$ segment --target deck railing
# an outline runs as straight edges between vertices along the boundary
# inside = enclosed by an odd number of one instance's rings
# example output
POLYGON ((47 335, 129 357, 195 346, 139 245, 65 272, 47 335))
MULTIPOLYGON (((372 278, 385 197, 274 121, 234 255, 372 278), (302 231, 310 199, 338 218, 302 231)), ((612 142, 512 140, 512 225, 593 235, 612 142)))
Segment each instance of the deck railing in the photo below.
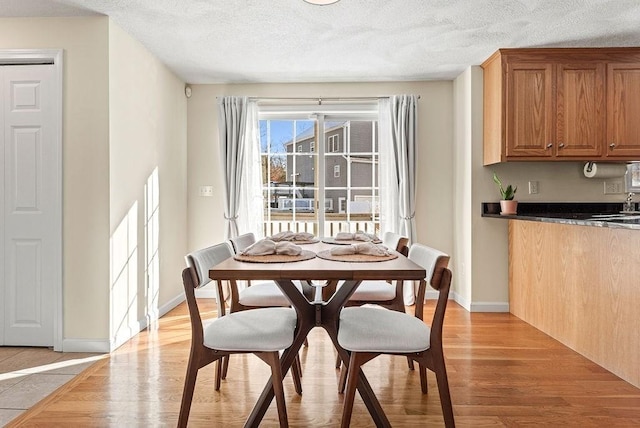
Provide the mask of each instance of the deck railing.
MULTIPOLYGON (((379 235, 380 231, 380 222, 373 220, 371 215, 354 215, 347 221, 345 215, 327 214, 328 218, 324 223, 324 236, 334 236, 339 232, 351 232, 362 231, 379 235), (343 219, 338 218, 343 216, 343 219)), ((318 225, 313 213, 305 215, 298 215, 295 221, 290 214, 287 218, 273 218, 269 221, 265 221, 263 228, 264 236, 269 236, 283 231, 304 232, 312 233, 317 236, 319 235, 318 225)))

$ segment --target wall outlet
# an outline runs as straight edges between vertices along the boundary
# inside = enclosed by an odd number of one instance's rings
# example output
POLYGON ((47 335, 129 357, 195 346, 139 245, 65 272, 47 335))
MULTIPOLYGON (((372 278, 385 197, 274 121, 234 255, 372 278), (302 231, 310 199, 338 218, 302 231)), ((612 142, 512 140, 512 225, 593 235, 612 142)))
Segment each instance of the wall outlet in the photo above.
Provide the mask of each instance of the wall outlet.
POLYGON ((213 196, 213 186, 200 186, 200 196, 206 197, 210 197, 213 196))
POLYGON ((529 194, 538 194, 539 190, 539 182, 537 181, 529 181, 528 184, 529 190, 529 194))
POLYGON ((622 181, 618 180, 611 180, 609 181, 605 181, 604 184, 604 194, 619 194, 623 193, 623 185, 622 181))

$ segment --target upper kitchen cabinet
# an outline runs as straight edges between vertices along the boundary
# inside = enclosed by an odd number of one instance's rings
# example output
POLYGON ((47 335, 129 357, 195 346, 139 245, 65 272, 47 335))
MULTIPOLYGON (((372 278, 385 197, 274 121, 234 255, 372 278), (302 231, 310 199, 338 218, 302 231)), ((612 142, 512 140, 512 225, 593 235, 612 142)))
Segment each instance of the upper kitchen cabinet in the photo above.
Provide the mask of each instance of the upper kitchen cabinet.
POLYGON ((608 85, 607 98, 607 111, 608 115, 607 126, 607 157, 612 159, 620 157, 626 159, 638 159, 640 152, 640 62, 634 63, 610 63, 607 67, 607 81, 608 85))
POLYGON ((507 161, 542 160, 629 160, 640 159, 640 121, 631 119, 640 112, 640 52, 640 48, 610 48, 580 49, 501 49, 482 64, 484 71, 484 165, 507 161))

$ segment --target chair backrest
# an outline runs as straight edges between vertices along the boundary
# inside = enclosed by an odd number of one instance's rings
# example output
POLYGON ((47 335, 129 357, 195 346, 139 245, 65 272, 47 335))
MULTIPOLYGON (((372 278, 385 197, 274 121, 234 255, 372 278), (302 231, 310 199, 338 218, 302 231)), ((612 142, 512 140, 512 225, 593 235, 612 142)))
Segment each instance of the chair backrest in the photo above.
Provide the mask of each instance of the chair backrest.
POLYGON ((419 243, 414 243, 409 250, 408 258, 417 264, 423 267, 426 271, 426 280, 435 290, 439 289, 444 269, 447 268, 450 258, 446 253, 419 243))
POLYGON ((408 252, 408 238, 396 233, 392 232, 385 232, 382 240, 384 245, 391 249, 393 249, 402 254, 407 256, 408 252))
POLYGON ((204 336, 202 321, 195 296, 195 290, 198 286, 195 280, 197 280, 195 270, 193 267, 187 267, 182 272, 183 284, 190 318, 192 334, 192 349, 195 344, 203 344, 203 334, 204 336))
POLYGON ((426 290, 427 281, 433 288, 440 291, 437 306, 433 321, 437 328, 441 328, 447 301, 451 277, 451 273, 447 268, 450 258, 446 253, 419 243, 413 243, 409 250, 408 258, 425 269, 426 273, 425 279, 421 280, 416 295, 416 302, 415 313, 416 317, 423 319, 423 308, 426 290), (436 316, 441 316, 442 319, 436 319, 436 316))
POLYGON ((187 266, 192 269, 195 275, 195 287, 198 288, 208 284, 211 280, 208 272, 211 267, 233 256, 233 250, 231 246, 228 242, 225 242, 189 253, 185 258, 187 266))
POLYGON ((251 233, 246 233, 234 238, 232 238, 228 241, 230 241, 236 254, 245 249, 251 245, 256 242, 255 235, 251 233))
POLYGON ((452 274, 448 268, 445 267, 441 269, 441 273, 438 277, 438 290, 439 294, 431 325, 430 346, 434 349, 442 347, 442 333, 446 308, 447 306, 452 274))

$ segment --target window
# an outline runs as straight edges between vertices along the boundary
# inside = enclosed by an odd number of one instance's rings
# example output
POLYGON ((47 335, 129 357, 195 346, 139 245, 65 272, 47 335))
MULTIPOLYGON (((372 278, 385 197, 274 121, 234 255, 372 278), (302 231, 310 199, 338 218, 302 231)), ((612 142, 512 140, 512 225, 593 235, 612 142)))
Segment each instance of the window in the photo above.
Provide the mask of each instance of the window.
POLYGON ((340 149, 338 135, 333 135, 328 137, 329 151, 330 152, 339 152, 340 149))
POLYGON ((290 106, 279 111, 280 106, 262 109, 259 115, 264 215, 265 220, 263 232, 265 236, 288 230, 313 233, 318 236, 334 236, 337 232, 362 230, 373 233, 380 233, 380 220, 377 212, 378 188, 378 157, 377 104, 372 104, 367 113, 332 114, 328 111, 316 113, 317 105, 305 110, 298 106, 290 106), (313 112, 313 119, 308 119, 313 112))

